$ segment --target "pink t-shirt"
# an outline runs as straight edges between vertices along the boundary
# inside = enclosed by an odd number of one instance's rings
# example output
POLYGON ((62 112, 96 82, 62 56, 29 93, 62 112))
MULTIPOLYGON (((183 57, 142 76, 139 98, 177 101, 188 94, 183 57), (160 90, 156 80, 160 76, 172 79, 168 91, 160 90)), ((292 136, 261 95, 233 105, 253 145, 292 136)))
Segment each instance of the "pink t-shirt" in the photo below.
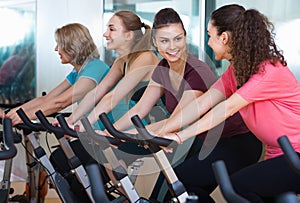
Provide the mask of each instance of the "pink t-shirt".
POLYGON ((287 135, 294 148, 298 152, 300 152, 300 85, 288 67, 282 66, 280 62, 274 66, 268 61, 260 65, 260 71, 249 79, 242 87, 237 90, 236 79, 231 65, 220 78, 212 87, 222 92, 226 95, 226 98, 230 97, 235 92, 249 102, 251 103, 239 111, 244 121, 248 127, 266 146, 266 154, 265 159, 275 157, 283 154, 283 153, 277 141, 278 138, 283 135, 287 135))

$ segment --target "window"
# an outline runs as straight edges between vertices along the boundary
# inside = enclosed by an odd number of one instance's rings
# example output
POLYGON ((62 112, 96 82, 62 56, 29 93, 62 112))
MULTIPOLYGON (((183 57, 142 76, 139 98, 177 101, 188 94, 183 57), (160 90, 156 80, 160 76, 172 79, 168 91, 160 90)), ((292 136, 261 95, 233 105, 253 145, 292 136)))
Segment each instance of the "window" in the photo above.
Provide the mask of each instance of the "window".
POLYGON ((10 1, 10 3, 4 2, 0 3, 0 24, 1 28, 0 49, 0 104, 7 105, 12 105, 24 102, 35 97, 35 1, 24 1, 21 3, 17 3, 14 1, 10 1))

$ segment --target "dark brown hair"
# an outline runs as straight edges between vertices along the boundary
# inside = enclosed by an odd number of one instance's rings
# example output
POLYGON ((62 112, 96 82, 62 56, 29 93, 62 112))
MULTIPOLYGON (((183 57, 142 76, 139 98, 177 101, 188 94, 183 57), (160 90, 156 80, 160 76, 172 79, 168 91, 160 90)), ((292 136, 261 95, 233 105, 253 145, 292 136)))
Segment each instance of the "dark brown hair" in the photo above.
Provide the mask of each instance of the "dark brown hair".
POLYGON ((239 87, 246 83, 252 75, 257 73, 259 69, 259 65, 269 59, 274 66, 278 61, 286 67, 286 62, 282 53, 278 49, 275 43, 274 38, 275 36, 273 24, 268 19, 268 18, 255 9, 246 10, 241 6, 233 4, 221 7, 213 12, 211 16, 211 22, 213 26, 216 26, 219 35, 223 32, 229 32, 231 36, 230 43, 231 52, 232 57, 231 62, 233 64, 237 81, 239 87))
POLYGON ((152 32, 151 34, 152 38, 155 38, 156 33, 156 29, 157 29, 168 26, 171 24, 175 24, 179 23, 181 24, 184 31, 185 36, 186 35, 186 31, 184 27, 183 23, 179 15, 174 9, 170 8, 166 8, 162 9, 158 12, 156 14, 154 18, 154 20, 152 28, 152 32))

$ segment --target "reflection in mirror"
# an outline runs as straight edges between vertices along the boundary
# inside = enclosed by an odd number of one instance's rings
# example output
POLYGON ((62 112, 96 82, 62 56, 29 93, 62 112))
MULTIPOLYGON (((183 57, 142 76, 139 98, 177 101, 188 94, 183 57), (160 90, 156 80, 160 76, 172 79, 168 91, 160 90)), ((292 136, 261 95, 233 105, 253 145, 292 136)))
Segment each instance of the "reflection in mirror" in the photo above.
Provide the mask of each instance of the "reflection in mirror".
POLYGON ((32 0, 28 1, 14 1, 6 1, 0 2, 0 24, 1 28, 0 47, 0 104, 5 105, 15 105, 26 101, 35 97, 35 68, 36 64, 35 55, 35 21, 36 23, 35 14, 35 1, 32 0))

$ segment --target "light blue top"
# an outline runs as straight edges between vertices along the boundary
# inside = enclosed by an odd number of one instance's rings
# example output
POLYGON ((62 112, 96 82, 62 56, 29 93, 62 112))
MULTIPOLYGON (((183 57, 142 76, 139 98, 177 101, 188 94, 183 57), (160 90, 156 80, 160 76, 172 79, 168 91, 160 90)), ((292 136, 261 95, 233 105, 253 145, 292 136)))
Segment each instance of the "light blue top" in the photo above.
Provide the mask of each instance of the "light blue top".
POLYGON ((66 80, 71 84, 69 85, 74 85, 78 80, 79 78, 83 77, 88 78, 92 80, 97 84, 103 79, 108 72, 110 68, 109 67, 106 63, 101 60, 97 58, 93 58, 95 59, 90 60, 84 64, 83 65, 83 66, 78 73, 74 68, 66 77, 66 80))
MULTIPOLYGON (((109 71, 110 68, 109 67, 106 63, 101 60, 97 58, 93 58, 95 59, 90 60, 83 64, 83 66, 78 73, 75 68, 66 76, 66 79, 70 84, 72 86, 82 77, 88 78, 94 81, 95 81, 96 84, 100 83, 109 71)), ((77 101, 77 103, 78 105, 81 101, 81 99, 77 101)))
MULTIPOLYGON (((97 58, 95 58, 91 60, 84 64, 80 71, 78 72, 74 69, 66 76, 66 80, 71 84, 69 85, 73 85, 80 79, 78 78, 85 77, 94 80, 97 84, 101 82, 101 81, 106 75, 109 71, 110 69, 108 65, 104 62, 97 58)), ((129 99, 123 98, 108 114, 109 119, 114 123, 114 122, 120 118, 131 108, 136 104, 135 102, 129 99)), ((99 119, 93 126, 94 129, 99 129, 103 130, 105 129, 101 121, 99 119)), ((80 103, 81 99, 77 102, 80 103)), ((146 124, 145 121, 144 124, 146 124)))

